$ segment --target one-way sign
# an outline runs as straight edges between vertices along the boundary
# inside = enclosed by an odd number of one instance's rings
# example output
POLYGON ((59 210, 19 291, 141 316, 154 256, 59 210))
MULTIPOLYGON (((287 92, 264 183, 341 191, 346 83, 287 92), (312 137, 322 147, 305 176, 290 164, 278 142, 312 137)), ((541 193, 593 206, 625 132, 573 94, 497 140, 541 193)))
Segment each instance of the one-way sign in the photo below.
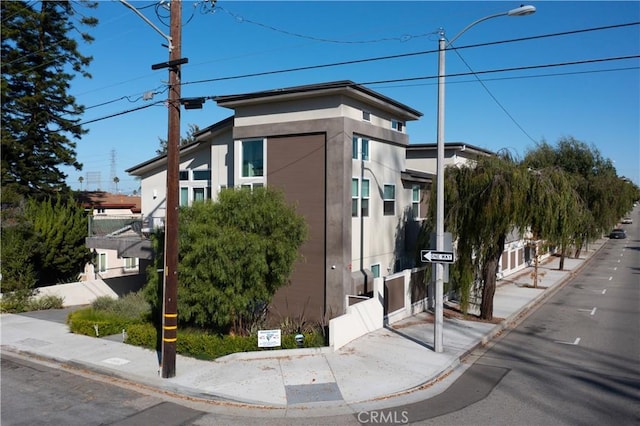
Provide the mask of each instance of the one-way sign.
POLYGON ((453 252, 436 251, 428 250, 421 250, 421 258, 422 262, 448 263, 453 263, 454 259, 453 252))

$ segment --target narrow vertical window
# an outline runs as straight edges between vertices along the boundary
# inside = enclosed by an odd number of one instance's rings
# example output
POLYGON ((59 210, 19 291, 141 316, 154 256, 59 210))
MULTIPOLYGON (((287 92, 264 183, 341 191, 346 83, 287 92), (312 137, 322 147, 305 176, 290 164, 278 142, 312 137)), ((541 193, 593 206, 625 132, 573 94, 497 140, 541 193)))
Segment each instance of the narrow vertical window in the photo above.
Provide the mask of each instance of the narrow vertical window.
POLYGON ((107 260, 106 253, 101 253, 99 254, 98 263, 98 268, 99 272, 105 272, 107 269, 107 260))
POLYGON ((183 207, 188 206, 188 199, 189 189, 186 187, 181 187, 180 190, 180 206, 183 207))
POLYGON ((380 276, 380 263, 371 265, 371 271, 373 275, 374 278, 379 278, 380 276))
POLYGON ((420 216, 420 187, 417 185, 413 185, 412 188, 412 217, 415 218, 419 218, 420 216))
POLYGON ((385 184, 383 191, 383 215, 395 215, 395 185, 385 184))
POLYGON ((370 188, 370 184, 369 179, 363 179, 361 187, 362 201, 361 210, 363 217, 369 217, 369 206, 370 188))
POLYGON ((358 217, 359 192, 359 180, 356 178, 352 178, 352 217, 358 217))
POLYGON ((359 138, 355 136, 353 136, 352 141, 352 159, 358 159, 359 157, 359 138))
POLYGON ((362 159, 366 161, 370 160, 369 159, 369 140, 367 139, 362 139, 361 142, 362 159))

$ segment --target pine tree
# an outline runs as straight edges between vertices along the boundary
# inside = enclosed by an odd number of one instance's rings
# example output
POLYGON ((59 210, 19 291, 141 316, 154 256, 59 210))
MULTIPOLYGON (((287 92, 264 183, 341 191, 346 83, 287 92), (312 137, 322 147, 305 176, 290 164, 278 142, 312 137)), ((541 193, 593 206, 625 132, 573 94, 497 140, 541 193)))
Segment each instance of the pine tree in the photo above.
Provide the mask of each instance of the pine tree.
POLYGON ((79 32, 83 41, 90 42, 94 39, 88 34, 81 31, 82 26, 94 27, 98 21, 77 12, 75 8, 79 5, 94 8, 98 3, 83 1, 43 1, 38 3, 21 1, 0 1, 2 70, 1 75, 2 130, 1 145, 1 178, 3 190, 9 190, 22 194, 50 194, 68 188, 65 182, 66 175, 60 170, 60 166, 72 166, 79 170, 83 167, 77 160, 75 150, 75 139, 79 139, 87 131, 78 125, 83 109, 69 93, 70 82, 77 73, 90 78, 86 69, 93 58, 82 55, 78 50, 78 43, 72 36, 79 32))

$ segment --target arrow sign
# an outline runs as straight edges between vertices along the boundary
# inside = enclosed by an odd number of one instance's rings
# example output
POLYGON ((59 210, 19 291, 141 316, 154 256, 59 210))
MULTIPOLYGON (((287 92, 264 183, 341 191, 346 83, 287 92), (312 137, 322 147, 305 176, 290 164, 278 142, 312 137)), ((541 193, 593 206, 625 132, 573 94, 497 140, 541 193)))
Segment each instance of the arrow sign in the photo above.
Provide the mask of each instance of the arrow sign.
POLYGON ((453 263, 454 259, 453 252, 449 252, 426 250, 421 250, 421 258, 422 262, 434 262, 439 263, 437 262, 448 263, 453 263))

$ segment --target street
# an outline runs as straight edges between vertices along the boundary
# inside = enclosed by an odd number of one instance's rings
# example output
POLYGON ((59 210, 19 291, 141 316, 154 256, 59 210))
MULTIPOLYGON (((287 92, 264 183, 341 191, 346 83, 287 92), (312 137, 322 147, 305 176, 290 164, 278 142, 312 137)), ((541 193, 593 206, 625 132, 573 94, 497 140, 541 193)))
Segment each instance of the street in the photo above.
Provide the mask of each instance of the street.
POLYGON ((630 425, 640 423, 640 290, 638 276, 640 272, 640 244, 638 240, 638 224, 627 226, 628 240, 610 240, 583 270, 551 299, 530 315, 523 323, 489 347, 477 352, 471 360, 476 362, 446 392, 433 399, 407 407, 411 421, 423 425, 497 425, 604 424, 630 425))

